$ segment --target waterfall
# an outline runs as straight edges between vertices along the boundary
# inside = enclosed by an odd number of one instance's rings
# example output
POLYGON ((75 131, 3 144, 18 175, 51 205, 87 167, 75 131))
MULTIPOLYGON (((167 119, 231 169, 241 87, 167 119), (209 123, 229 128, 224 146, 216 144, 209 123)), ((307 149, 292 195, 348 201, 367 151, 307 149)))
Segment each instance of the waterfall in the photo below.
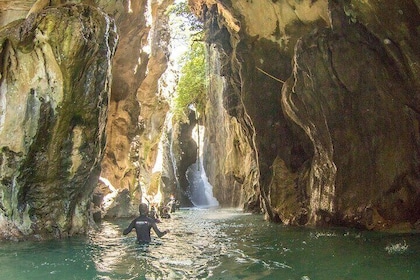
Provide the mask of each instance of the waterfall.
POLYGON ((191 194, 190 199, 194 206, 199 207, 216 207, 220 205, 216 198, 213 197, 212 186, 208 181, 207 177, 204 170, 201 158, 197 164, 197 162, 190 166, 187 171, 187 179, 190 185, 189 186, 190 192, 191 194))
POLYGON ((197 125, 193 131, 193 137, 197 144, 199 148, 199 155, 197 161, 188 168, 186 176, 189 183, 190 199, 194 206, 199 207, 215 207, 219 206, 219 202, 217 200, 213 195, 212 186, 209 182, 203 166, 203 158, 202 154, 203 140, 198 137, 200 131, 202 135, 205 127, 197 125))

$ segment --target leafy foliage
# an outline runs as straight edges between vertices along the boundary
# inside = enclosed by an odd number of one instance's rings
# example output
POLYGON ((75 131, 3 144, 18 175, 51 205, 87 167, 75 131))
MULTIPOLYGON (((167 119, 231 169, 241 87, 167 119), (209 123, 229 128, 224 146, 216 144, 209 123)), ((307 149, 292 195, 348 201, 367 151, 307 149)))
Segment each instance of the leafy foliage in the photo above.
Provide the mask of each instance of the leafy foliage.
POLYGON ((184 54, 179 62, 180 68, 180 76, 176 88, 176 93, 172 101, 172 110, 174 119, 187 122, 187 114, 189 107, 194 106, 198 115, 203 113, 206 100, 206 66, 205 62, 206 54, 206 50, 204 42, 200 36, 203 36, 203 25, 190 10, 187 1, 176 2, 167 11, 177 18, 176 24, 172 25, 173 29, 172 34, 174 40, 184 38, 181 44, 189 41, 188 49, 184 54))
POLYGON ((181 71, 181 75, 177 87, 177 94, 173 101, 173 112, 175 118, 185 121, 187 120, 187 111, 190 106, 194 106, 199 115, 205 112, 204 111, 206 100, 206 82, 205 59, 205 46, 203 42, 195 41, 191 46, 190 52, 187 52, 184 58, 185 63, 181 71))
POLYGON ((203 23, 199 20, 197 18, 191 11, 187 3, 187 1, 183 1, 181 2, 177 2, 172 5, 168 8, 167 13, 171 13, 175 15, 180 18, 184 19, 182 24, 179 27, 180 31, 185 32, 189 31, 190 32, 197 34, 202 32, 203 30, 203 23))

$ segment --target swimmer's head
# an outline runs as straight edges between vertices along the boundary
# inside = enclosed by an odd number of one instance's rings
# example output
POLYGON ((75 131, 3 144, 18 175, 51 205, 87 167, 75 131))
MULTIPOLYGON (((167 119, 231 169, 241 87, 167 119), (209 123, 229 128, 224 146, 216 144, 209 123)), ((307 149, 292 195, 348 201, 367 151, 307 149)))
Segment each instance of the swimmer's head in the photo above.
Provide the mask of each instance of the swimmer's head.
POLYGON ((147 215, 149 210, 148 207, 148 205, 144 203, 142 203, 139 205, 139 209, 140 215, 147 215))

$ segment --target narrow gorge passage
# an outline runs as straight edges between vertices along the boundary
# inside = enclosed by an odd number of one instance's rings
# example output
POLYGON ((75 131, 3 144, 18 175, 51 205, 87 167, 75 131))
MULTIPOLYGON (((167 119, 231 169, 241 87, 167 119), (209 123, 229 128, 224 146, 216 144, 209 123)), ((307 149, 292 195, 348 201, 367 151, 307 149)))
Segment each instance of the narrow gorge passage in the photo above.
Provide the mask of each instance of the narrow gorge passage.
POLYGON ((137 215, 139 203, 148 199, 165 206, 173 195, 183 208, 240 208, 245 212, 264 216, 264 220, 282 225, 316 228, 344 227, 378 232, 418 234, 420 227, 420 56, 418 52, 420 23, 418 0, 380 2, 373 0, 266 0, 256 1, 194 0, 184 1, 32 0, 22 1, 4 0, 0 5, 0 239, 13 241, 58 239, 85 235, 103 221, 129 218, 137 215))

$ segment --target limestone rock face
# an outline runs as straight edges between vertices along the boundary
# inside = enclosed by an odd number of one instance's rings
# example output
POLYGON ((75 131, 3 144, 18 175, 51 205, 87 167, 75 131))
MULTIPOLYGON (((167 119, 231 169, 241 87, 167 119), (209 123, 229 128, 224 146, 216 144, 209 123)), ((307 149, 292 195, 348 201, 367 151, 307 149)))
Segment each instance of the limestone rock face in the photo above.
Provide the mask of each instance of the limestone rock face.
MULTIPOLYGON (((100 131, 106 126, 106 142, 105 151, 101 156, 100 182, 94 196, 98 198, 102 197, 107 201, 106 209, 100 200, 95 199, 95 216, 125 216, 137 213, 135 204, 139 202, 143 193, 152 188, 153 183, 159 175, 152 172, 156 159, 159 142, 168 108, 167 102, 159 95, 158 80, 166 68, 168 56, 167 43, 168 39, 166 7, 173 1, 135 1, 57 0, 48 1, 42 0, 29 0, 27 1, 1 1, 0 6, 0 24, 5 25, 18 19, 30 19, 46 10, 72 4, 77 5, 83 4, 100 9, 112 19, 116 27, 119 37, 118 47, 112 59, 112 86, 111 93, 106 102, 107 121, 101 124, 100 131), (129 202, 127 208, 117 201, 125 201, 128 196, 129 202)), ((88 75, 102 75, 85 72, 81 66, 73 72, 79 72, 80 78, 92 80, 88 75)), ((82 54, 75 60, 89 64, 92 59, 82 54)), ((85 38, 86 44, 98 45, 95 37, 85 38)), ((78 48, 79 41, 75 40, 73 44, 66 44, 67 49, 78 48)), ((37 133, 37 128, 31 126, 33 134, 37 133)), ((48 78, 49 72, 45 71, 44 75, 48 78)), ((27 78, 23 76, 18 79, 22 81, 27 78)), ((17 100, 12 102, 18 103, 22 100, 17 100)))
MULTIPOLYGON (((172 150, 168 150, 168 152, 172 152, 173 158, 171 163, 174 167, 174 176, 176 180, 176 185, 172 189, 172 193, 176 195, 177 198, 183 206, 191 206, 189 184, 187 177, 188 168, 197 161, 197 144, 192 137, 192 131, 197 124, 194 111, 190 111, 188 123, 175 123, 171 131, 171 139, 172 150)), ((166 177, 171 178, 168 174, 163 173, 166 177)), ((166 185, 170 187, 171 183, 166 185)))
MULTIPOLYGON (((293 75, 283 87, 282 102, 285 111, 305 132, 312 142, 314 150, 308 184, 310 217, 313 223, 327 223, 334 222, 352 225, 362 225, 368 228, 381 229, 391 229, 407 222, 414 225, 419 218, 419 167, 418 98, 419 88, 415 80, 410 78, 420 74, 415 66, 405 65, 404 59, 400 60, 394 54, 397 50, 410 61, 417 59, 409 45, 406 53, 399 46, 401 41, 377 37, 361 23, 348 21, 341 6, 332 3, 329 8, 333 28, 320 30, 302 38, 296 46, 293 75), (377 211, 377 219, 370 217, 370 211, 377 211)), ((415 35, 409 43, 418 39, 415 35)))
POLYGON ((111 78, 111 62, 118 39, 114 22, 106 14, 91 6, 79 5, 65 5, 58 7, 51 7, 31 14, 25 19, 15 21, 0 29, 0 131, 1 163, 0 204, 0 237, 5 238, 18 238, 22 236, 31 235, 39 238, 58 237, 85 232, 87 224, 90 196, 99 176, 101 162, 105 145, 105 129, 111 78))
POLYGON ((346 225, 379 230, 394 230, 412 228, 420 218, 419 105, 419 31, 420 21, 418 1, 388 1, 384 4, 377 1, 273 1, 269 0, 253 1, 191 0, 190 4, 207 25, 210 48, 220 57, 210 62, 216 78, 212 79, 210 99, 221 100, 208 115, 208 129, 216 122, 220 127, 212 129, 207 142, 212 156, 222 155, 220 159, 208 162, 206 166, 219 201, 224 191, 234 189, 235 184, 248 194, 246 208, 262 208, 270 220, 291 224, 346 225), (228 179, 228 169, 238 164, 244 169, 235 173, 228 179), (240 153, 239 147, 247 147, 248 153, 240 153), (220 138, 226 141, 224 145, 215 145, 220 138), (230 129, 233 120, 238 125, 236 130, 230 129), (230 158, 224 156, 236 154, 230 158))
MULTIPOLYGON (((166 100, 159 93, 159 78, 166 69, 168 56, 167 43, 169 36, 167 29, 167 18, 165 10, 171 1, 153 1, 149 7, 149 1, 143 0, 141 1, 132 1, 129 8, 127 2, 123 8, 116 5, 121 1, 102 1, 99 5, 109 14, 114 15, 120 39, 113 63, 113 82, 108 116, 106 153, 102 165, 102 171, 101 176, 111 183, 119 193, 125 194, 127 189, 134 206, 131 211, 124 212, 116 210, 111 210, 109 215, 113 217, 137 214, 137 205, 143 193, 147 192, 155 176, 152 171, 156 160, 159 142, 169 107, 166 100), (110 213, 120 213, 115 215, 110 213)), ((110 208, 119 207, 111 204, 110 208)))
MULTIPOLYGON (((208 99, 205 115, 200 120, 205 127, 203 164, 214 195, 222 206, 243 208, 250 211, 264 211, 269 220, 300 225, 345 225, 377 230, 409 230, 420 224, 420 144, 419 121, 420 106, 419 1, 329 0, 190 0, 189 4, 205 24, 208 47, 209 74, 208 99)), ((92 192, 100 178, 93 201, 96 206, 95 219, 133 215, 142 196, 155 194, 162 186, 165 196, 178 190, 187 193, 185 172, 196 157, 196 147, 190 135, 193 124, 174 128, 163 147, 163 171, 154 171, 169 105, 160 92, 159 81, 168 64, 168 22, 166 9, 172 1, 30 0, 26 1, 0 1, 0 101, 0 238, 65 236, 85 232, 92 192), (112 198, 105 211, 99 209, 108 198, 112 198)), ((188 204, 187 194, 182 203, 188 204)))
POLYGON ((206 132, 204 142, 204 165, 209 181, 213 187, 213 194, 222 207, 242 207, 248 210, 260 212, 259 167, 257 153, 255 149, 255 128, 249 116, 241 103, 236 82, 233 78, 226 77, 228 69, 224 68, 230 58, 228 54, 210 46, 209 51, 210 60, 209 99, 206 108, 206 115, 205 122, 206 132))

